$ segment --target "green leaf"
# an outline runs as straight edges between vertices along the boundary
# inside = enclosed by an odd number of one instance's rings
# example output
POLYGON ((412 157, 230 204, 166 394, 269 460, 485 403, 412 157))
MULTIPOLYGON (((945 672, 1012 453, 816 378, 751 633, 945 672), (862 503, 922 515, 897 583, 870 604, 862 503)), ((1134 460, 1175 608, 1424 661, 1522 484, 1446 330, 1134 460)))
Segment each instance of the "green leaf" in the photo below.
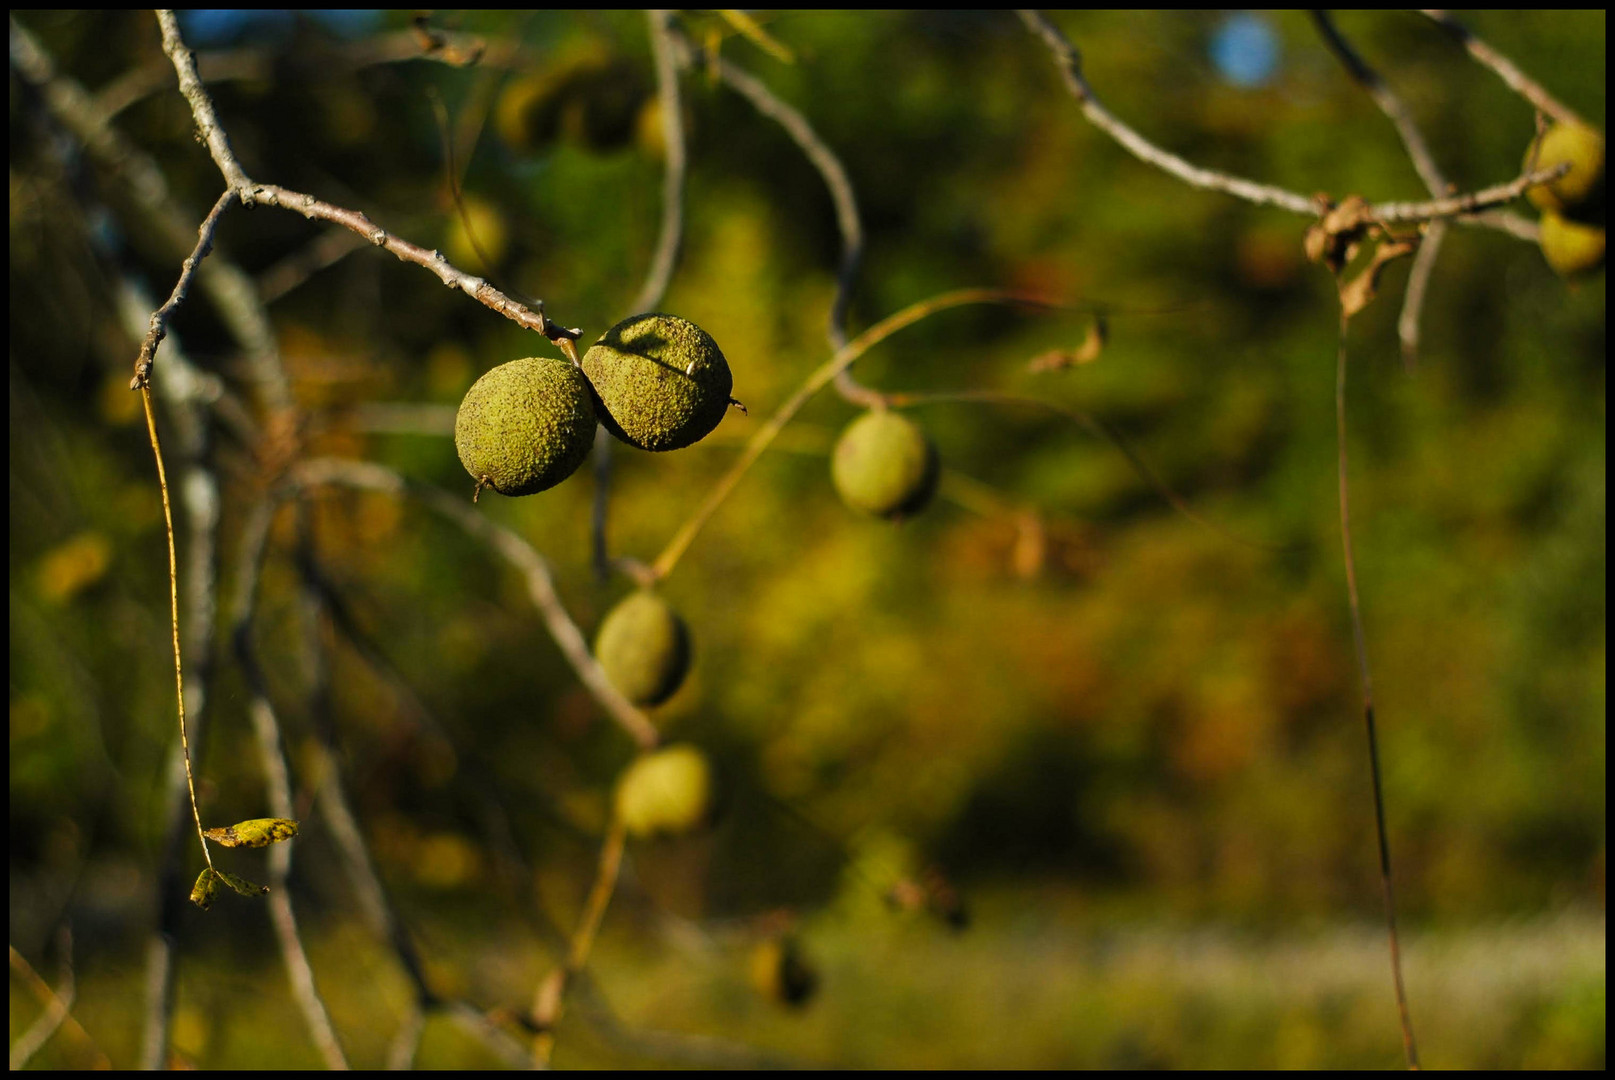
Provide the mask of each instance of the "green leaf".
POLYGON ((230 826, 205 830, 204 835, 226 847, 260 848, 295 836, 298 831, 298 821, 274 818, 263 818, 242 821, 230 826))
POLYGON ((219 876, 213 868, 207 867, 202 870, 197 879, 190 894, 190 900, 203 910, 209 909, 218 896, 219 888, 219 876))
POLYGON ((266 894, 270 891, 268 886, 259 885, 241 877, 222 871, 213 871, 219 880, 241 895, 246 896, 254 896, 266 894))

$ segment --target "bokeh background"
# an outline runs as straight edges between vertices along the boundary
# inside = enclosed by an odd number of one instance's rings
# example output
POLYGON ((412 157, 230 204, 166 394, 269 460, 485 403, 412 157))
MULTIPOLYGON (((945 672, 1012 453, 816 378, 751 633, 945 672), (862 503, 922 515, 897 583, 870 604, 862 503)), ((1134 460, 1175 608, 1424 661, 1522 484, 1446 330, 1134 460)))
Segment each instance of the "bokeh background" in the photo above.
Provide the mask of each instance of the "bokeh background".
MULTIPOLYGON (((725 792, 717 826, 694 840, 633 845, 581 998, 557 1032, 558 1066, 710 1062, 746 1046, 786 1061, 852 1066, 1397 1066, 1402 1055, 1380 915, 1372 807, 1337 527, 1333 410, 1336 315, 1330 279, 1301 255, 1302 219, 1188 187, 1140 163, 1084 122, 1043 47, 1009 14, 776 14, 764 20, 786 63, 708 12, 682 24, 800 108, 848 167, 869 237, 850 312, 854 331, 933 293, 971 284, 1019 288, 1109 310, 1110 343, 1094 364, 1033 374, 1029 359, 1083 341, 1088 312, 970 308, 941 313, 876 348, 855 371, 881 390, 1004 390, 1090 413, 1121 434, 1167 485, 1246 544, 1175 514, 1117 449, 1055 411, 968 402, 915 408, 948 470, 938 503, 899 527, 854 516, 828 485, 827 451, 856 408, 822 392, 742 482, 665 585, 695 634, 694 676, 655 720, 714 756, 725 792), (806 1003, 784 1005, 753 972, 786 929, 818 981, 806 1003)), ((1411 1003, 1427 1065, 1602 1067, 1605 1061, 1605 278, 1563 283, 1530 244, 1491 230, 1450 231, 1425 313, 1423 355, 1405 370, 1395 333, 1406 263, 1352 328, 1353 511, 1411 1003)), ((76 1017, 116 1066, 137 1058, 146 941, 156 921, 165 765, 176 741, 162 513, 116 298, 129 284, 166 296, 181 258, 133 210, 125 179, 89 159, 12 70, 10 111, 10 944, 55 983, 71 925, 76 1017)), ((327 667, 342 770, 378 867, 441 992, 519 1011, 558 955, 542 924, 572 925, 592 874, 612 782, 633 748, 577 684, 507 566, 421 506, 378 495, 323 493, 300 520, 352 626, 307 631, 290 509, 273 527, 254 631, 305 805, 312 786, 315 653, 327 667)), ((628 313, 658 232, 662 157, 646 22, 640 14, 434 13, 432 25, 482 36, 490 51, 470 67, 397 54, 408 14, 196 13, 181 16, 239 156, 255 179, 321 195, 483 273, 450 198, 434 94, 470 153, 457 163, 489 272, 591 338, 628 313), (525 85, 561 95, 545 124, 502 123, 500 104, 525 85)), ((686 250, 665 302, 721 343, 746 406, 695 448, 658 456, 619 447, 611 493, 611 550, 649 560, 778 404, 821 362, 840 240, 821 179, 778 127, 713 79, 684 77, 690 141, 686 250)), ((324 231, 288 212, 232 209, 217 247, 262 285, 301 414, 304 453, 370 458, 470 498, 448 431, 461 394, 488 367, 552 348, 420 271, 364 246, 302 277, 291 271, 324 231)), ((1062 15, 1100 98, 1154 141, 1199 163, 1306 192, 1418 199, 1423 189, 1389 124, 1297 15, 1062 15)), ((183 920, 173 1041, 176 1060, 207 1066, 315 1065, 260 903, 230 897, 183 920)), ((1417 16, 1340 14, 1341 29, 1405 98, 1447 174, 1466 191, 1514 177, 1535 127, 1531 108, 1417 16)), ((221 191, 146 13, 14 13, 157 164, 196 222, 221 191)), ((290 885, 322 992, 354 1064, 378 1066, 410 995, 393 955, 368 930, 319 810, 305 817, 290 885)), ((1603 129, 1606 27, 1602 11, 1476 14, 1478 32, 1603 129)), ((630 584, 590 572, 588 469, 540 497, 480 502, 552 560, 563 600, 587 631, 630 584)), ((220 635, 200 793, 210 823, 267 813, 242 680, 220 635)), ((221 487, 222 620, 244 512, 261 490, 261 454, 220 423, 208 455, 221 487)), ((171 339, 256 408, 242 357, 206 298, 193 292, 171 339)), ((417 1064, 463 1068, 497 1061, 441 1016, 429 1022, 417 1064)), ((76 1068, 95 1052, 59 1033, 30 1064, 76 1068)), ((9 994, 13 1042, 41 1007, 16 975, 9 994)), ((223 858, 262 878, 256 853, 223 858)))

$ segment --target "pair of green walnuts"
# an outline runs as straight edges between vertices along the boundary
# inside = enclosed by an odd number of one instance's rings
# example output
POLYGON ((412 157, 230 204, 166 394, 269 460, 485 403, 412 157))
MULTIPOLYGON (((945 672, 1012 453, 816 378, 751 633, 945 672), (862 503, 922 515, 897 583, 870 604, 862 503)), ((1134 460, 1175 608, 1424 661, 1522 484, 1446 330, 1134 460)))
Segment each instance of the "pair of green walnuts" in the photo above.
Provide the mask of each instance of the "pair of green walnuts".
POLYGON ((732 374, 722 352, 710 336, 693 323, 673 315, 652 313, 633 316, 612 327, 586 352, 579 368, 560 358, 525 358, 489 370, 468 390, 456 416, 455 443, 459 459, 478 484, 508 496, 530 495, 556 486, 579 468, 592 448, 596 421, 623 442, 652 452, 686 448, 709 434, 721 421, 730 401, 732 374))
MULTIPOLYGON (((1605 261, 1605 140, 1599 132, 1579 123, 1561 122, 1548 129, 1533 147, 1536 166, 1541 169, 1568 163, 1570 169, 1561 177, 1530 189, 1527 198, 1542 211, 1540 226, 1540 245, 1546 261, 1560 275, 1568 278, 1596 271, 1605 261)), ((1533 153, 1527 153, 1528 165, 1533 153)))

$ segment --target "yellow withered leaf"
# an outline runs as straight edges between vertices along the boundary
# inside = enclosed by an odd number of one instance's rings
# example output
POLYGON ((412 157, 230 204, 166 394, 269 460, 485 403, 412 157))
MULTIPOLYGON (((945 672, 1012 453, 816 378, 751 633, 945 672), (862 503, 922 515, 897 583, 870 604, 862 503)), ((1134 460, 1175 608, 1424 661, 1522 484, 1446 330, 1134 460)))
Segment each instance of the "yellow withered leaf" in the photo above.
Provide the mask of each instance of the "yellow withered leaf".
POLYGON ((205 830, 204 834, 207 838, 227 847, 259 848, 294 837, 298 830, 298 822, 290 819, 263 818, 243 821, 230 826, 205 830))
POLYGON ((218 873, 212 868, 208 867, 202 870, 195 883, 190 895, 190 900, 203 910, 207 910, 217 898, 219 889, 218 873))

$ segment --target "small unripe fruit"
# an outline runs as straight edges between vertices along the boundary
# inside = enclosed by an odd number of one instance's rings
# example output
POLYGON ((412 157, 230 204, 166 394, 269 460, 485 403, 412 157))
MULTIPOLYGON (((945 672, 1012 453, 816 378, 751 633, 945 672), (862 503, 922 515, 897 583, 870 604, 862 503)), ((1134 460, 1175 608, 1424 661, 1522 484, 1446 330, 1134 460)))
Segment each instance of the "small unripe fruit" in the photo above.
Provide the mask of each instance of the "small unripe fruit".
POLYGON ((890 519, 900 519, 920 512, 934 495, 941 468, 935 448, 917 424, 889 410, 874 410, 864 414, 847 427, 838 440, 832 455, 832 482, 843 501, 855 510, 890 519))
POLYGON ((1540 244, 1545 260, 1562 277, 1572 277, 1596 271, 1604 263, 1606 244, 1605 229, 1601 226, 1572 220, 1550 209, 1542 214, 1540 222, 1540 244))
POLYGON ((695 324, 673 315, 654 313, 629 317, 610 329, 584 354, 582 369, 595 390, 600 422, 616 437, 638 448, 654 451, 677 450, 697 442, 719 425, 728 407, 733 382, 729 366, 714 340, 695 324))
MULTIPOLYGON (((1605 139, 1597 131, 1577 123, 1558 123, 1548 129, 1541 139, 1534 160, 1538 170, 1569 162, 1571 168, 1566 174, 1550 182, 1530 188, 1527 193, 1530 201, 1540 209, 1577 214, 1604 198, 1605 139)), ((1526 162, 1532 161, 1528 151, 1526 162)))
POLYGON ((586 458, 592 445, 596 421, 588 384, 580 372, 567 361, 556 358, 527 358, 506 363, 483 374, 466 393, 456 417, 455 444, 460 460, 474 479, 509 497, 531 494, 553 487, 573 473, 586 458))
POLYGON ((692 831, 705 823, 712 807, 712 779, 710 765, 702 752, 686 743, 646 753, 632 763, 619 780, 616 792, 616 811, 629 834, 637 839, 661 835, 679 835, 692 831))
POLYGON ((640 590, 620 601, 605 617, 596 636, 595 656, 612 684, 635 705, 646 707, 662 704, 677 691, 689 669, 691 656, 690 640, 686 624, 660 596, 649 590, 640 590))

